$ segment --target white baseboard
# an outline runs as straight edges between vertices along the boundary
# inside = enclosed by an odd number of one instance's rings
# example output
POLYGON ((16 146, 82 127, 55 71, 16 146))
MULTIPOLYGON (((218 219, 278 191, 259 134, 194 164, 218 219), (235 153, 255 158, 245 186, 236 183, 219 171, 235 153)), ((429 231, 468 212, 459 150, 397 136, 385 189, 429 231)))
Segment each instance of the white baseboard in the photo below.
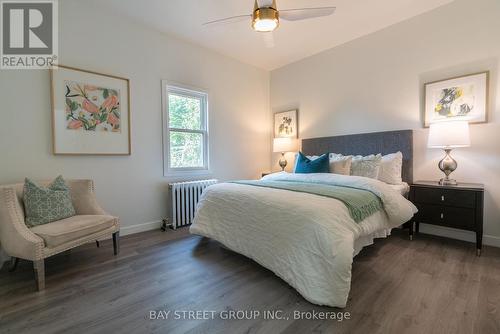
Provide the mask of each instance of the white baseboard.
MULTIPOLYGON (((419 230, 423 233, 455 239, 475 243, 476 241, 475 232, 461 230, 445 227, 433 225, 424 224, 420 224, 419 230)), ((500 247, 500 237, 496 236, 488 235, 483 235, 483 244, 496 247, 500 247)))
POLYGON ((499 247, 500 249, 500 237, 496 236, 488 235, 483 235, 483 244, 495 247, 499 247))
POLYGON ((152 221, 154 222, 149 222, 128 226, 122 226, 120 229, 120 235, 122 236, 153 230, 158 229, 158 231, 161 227, 162 223, 162 221, 152 221))
MULTIPOLYGON (((433 235, 455 239, 475 243, 476 241, 474 232, 455 229, 446 227, 424 224, 420 224, 420 232, 433 235)), ((120 232, 122 236, 138 233, 157 229, 161 229, 162 221, 153 221, 134 225, 121 227, 120 232)), ((500 237, 491 235, 483 235, 483 244, 500 248, 500 237)))

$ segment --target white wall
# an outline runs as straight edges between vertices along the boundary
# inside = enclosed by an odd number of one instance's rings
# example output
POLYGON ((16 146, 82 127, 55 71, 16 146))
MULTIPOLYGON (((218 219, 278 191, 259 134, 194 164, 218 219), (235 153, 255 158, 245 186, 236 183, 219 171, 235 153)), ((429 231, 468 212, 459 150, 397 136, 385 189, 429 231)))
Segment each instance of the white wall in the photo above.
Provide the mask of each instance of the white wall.
MULTIPOLYGON (((423 83, 436 80, 486 70, 491 71, 489 123, 473 125, 471 131, 472 147, 454 151, 453 155, 460 165, 453 176, 461 181, 485 183, 485 242, 500 245, 500 102, 498 98, 500 87, 498 74, 500 51, 500 0, 458 0, 452 3, 430 12, 276 70, 271 73, 271 108, 273 112, 299 108, 299 130, 301 138, 402 129, 415 129, 414 147, 415 151, 414 180, 425 179, 436 180, 442 176, 436 165, 443 155, 440 150, 426 148, 428 130, 422 128, 423 83)), ((472 240, 472 234, 435 230, 434 232, 472 240)), ((273 168, 277 168, 277 156, 273 154, 273 168)))
POLYGON ((91 178, 95 180, 98 199, 111 214, 121 216, 123 227, 158 221, 167 215, 167 184, 170 180, 163 177, 161 96, 160 81, 164 79, 209 90, 210 97, 210 148, 213 176, 220 179, 253 178, 270 167, 269 156, 270 152, 269 73, 241 63, 208 50, 159 33, 124 19, 84 1, 60 0, 59 43, 61 64, 130 78, 131 85, 132 155, 128 157, 75 157, 53 156, 51 152, 51 114, 49 92, 49 76, 47 71, 20 70, 0 71, 0 184, 19 182, 26 176, 36 179, 49 179, 61 174, 68 178, 91 178))

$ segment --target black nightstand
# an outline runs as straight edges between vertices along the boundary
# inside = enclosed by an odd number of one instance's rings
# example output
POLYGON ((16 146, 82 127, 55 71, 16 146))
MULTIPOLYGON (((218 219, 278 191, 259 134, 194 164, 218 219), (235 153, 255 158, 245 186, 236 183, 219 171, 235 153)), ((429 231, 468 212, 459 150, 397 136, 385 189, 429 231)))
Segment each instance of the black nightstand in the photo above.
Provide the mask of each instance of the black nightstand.
MULTIPOLYGON (((437 225, 476 232, 476 241, 477 255, 480 255, 482 246, 483 220, 484 184, 460 183, 457 185, 439 185, 438 182, 428 181, 419 181, 412 184, 410 189, 409 200, 412 201, 419 210, 412 220, 416 226, 416 232, 419 233, 419 223, 423 223, 437 225)), ((412 223, 409 231, 413 231, 412 223)))

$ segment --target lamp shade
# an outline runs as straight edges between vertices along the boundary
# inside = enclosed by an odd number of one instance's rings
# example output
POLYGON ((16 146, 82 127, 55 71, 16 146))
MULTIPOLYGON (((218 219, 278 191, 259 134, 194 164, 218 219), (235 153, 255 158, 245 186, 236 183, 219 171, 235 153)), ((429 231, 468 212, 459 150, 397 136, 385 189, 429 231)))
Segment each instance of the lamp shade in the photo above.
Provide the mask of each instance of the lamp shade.
POLYGON ((470 146, 470 142, 469 125, 468 121, 461 120, 459 121, 452 121, 438 122, 430 124, 428 143, 428 147, 433 148, 449 148, 466 147, 470 146))
POLYGON ((285 137, 281 138, 274 138, 273 143, 273 152, 290 152, 297 151, 297 140, 293 138, 285 137))

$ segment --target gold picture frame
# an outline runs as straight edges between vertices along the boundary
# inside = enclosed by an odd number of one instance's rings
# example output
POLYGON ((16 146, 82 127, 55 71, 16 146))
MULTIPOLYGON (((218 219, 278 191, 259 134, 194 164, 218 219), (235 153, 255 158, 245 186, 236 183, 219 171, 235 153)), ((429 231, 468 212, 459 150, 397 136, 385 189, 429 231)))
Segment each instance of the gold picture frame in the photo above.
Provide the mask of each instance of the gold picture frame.
POLYGON ((52 113, 52 150, 54 155, 100 155, 123 156, 131 155, 131 123, 130 100, 130 79, 64 65, 58 65, 50 70, 50 78, 52 113))
POLYGON ((449 78, 435 81, 424 84, 424 110, 423 123, 424 127, 428 127, 431 123, 440 121, 461 119, 468 120, 470 124, 485 123, 488 121, 489 98, 489 87, 490 71, 483 71, 449 78))
POLYGON ((274 130, 274 137, 276 138, 281 137, 298 138, 298 126, 297 113, 297 109, 292 110, 287 111, 274 113, 274 122, 273 126, 274 130))

